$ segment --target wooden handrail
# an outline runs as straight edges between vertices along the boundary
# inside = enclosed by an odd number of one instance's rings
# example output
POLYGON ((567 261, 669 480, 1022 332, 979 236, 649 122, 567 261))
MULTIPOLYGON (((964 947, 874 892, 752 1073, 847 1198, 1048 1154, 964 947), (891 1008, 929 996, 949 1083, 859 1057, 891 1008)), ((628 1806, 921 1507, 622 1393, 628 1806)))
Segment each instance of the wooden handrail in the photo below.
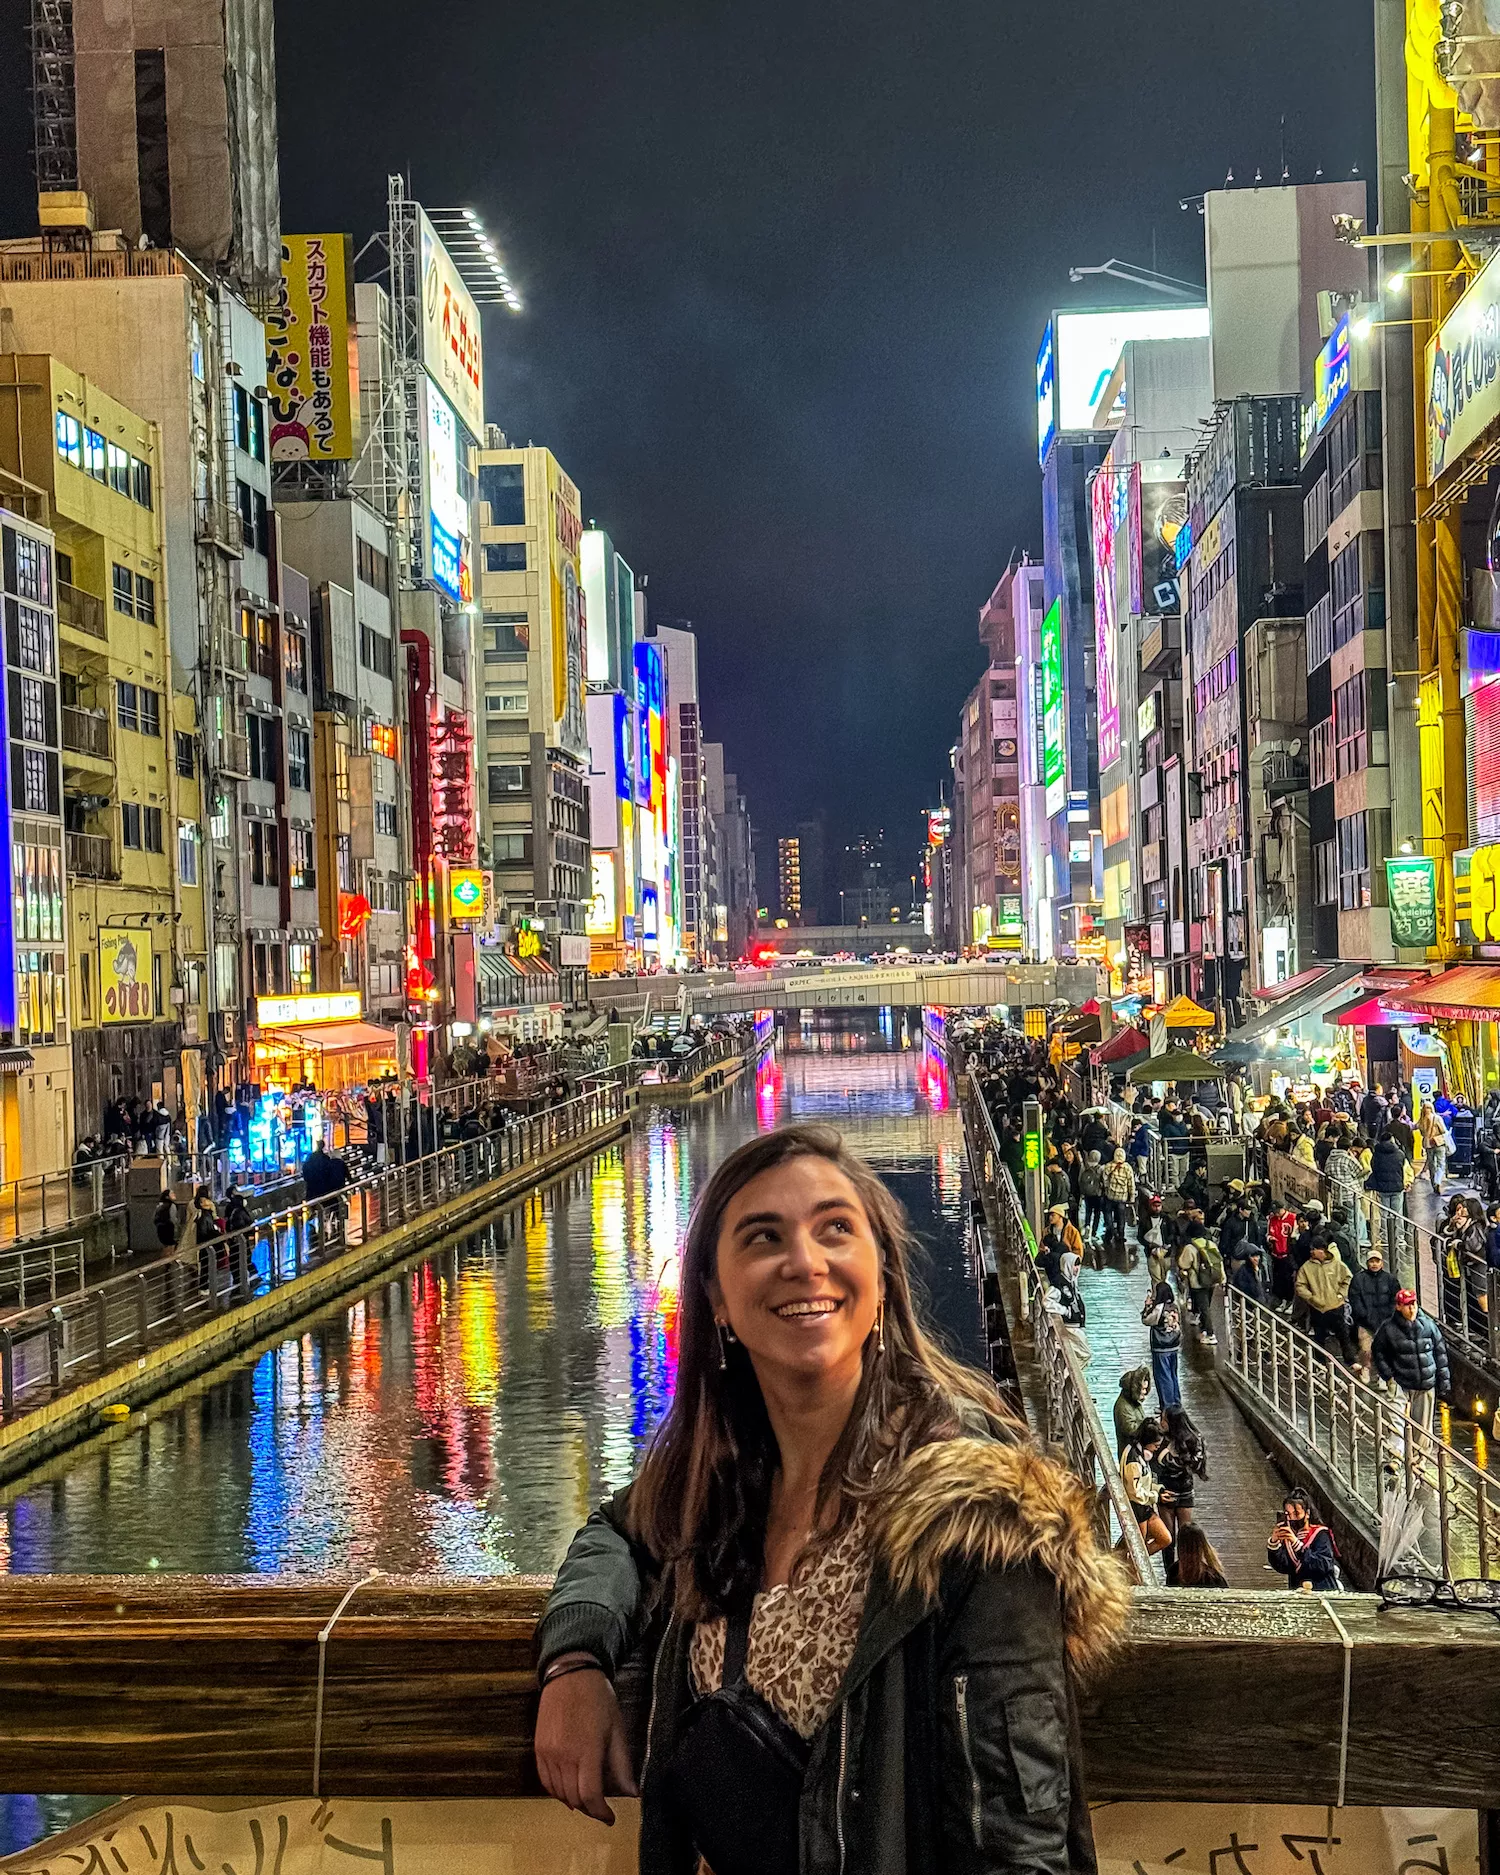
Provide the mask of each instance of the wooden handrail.
MULTIPOLYGON (((1138 1591, 1128 1637, 1109 1671, 1084 1694, 1082 1730, 1093 1799, 1333 1803, 1338 1795, 1346 1632, 1353 1645, 1345 1800, 1352 1805, 1494 1806, 1500 1793, 1500 1623, 1484 1613, 1384 1611, 1373 1597, 1332 1597, 1339 1624, 1316 1597, 1260 1591, 1138 1591), (1177 1747, 1163 1746, 1159 1716, 1166 1698, 1177 1747)), ((348 1583, 211 1578, 15 1578, 0 1585, 0 1790, 283 1797, 310 1789, 319 1636, 348 1583)), ((536 1793, 530 1743, 535 1697, 531 1642, 548 1584, 511 1580, 385 1579, 361 1587, 327 1645, 321 1788, 341 1796, 504 1797, 536 1793)), ((638 1730, 640 1678, 621 1688, 638 1730)))

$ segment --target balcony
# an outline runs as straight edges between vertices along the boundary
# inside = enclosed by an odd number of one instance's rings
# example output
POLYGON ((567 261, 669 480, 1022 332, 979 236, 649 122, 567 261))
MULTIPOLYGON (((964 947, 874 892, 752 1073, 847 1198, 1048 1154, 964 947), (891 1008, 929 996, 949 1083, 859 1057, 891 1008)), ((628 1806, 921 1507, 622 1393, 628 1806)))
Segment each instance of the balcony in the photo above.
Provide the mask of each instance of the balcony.
POLYGON ((235 779, 250 779, 250 769, 247 737, 244 733, 221 732, 218 738, 216 768, 222 776, 235 779))
POLYGON ((59 623, 96 640, 108 642, 108 615, 103 601, 94 595, 83 591, 70 584, 59 582, 57 588, 59 623))
POLYGON ((70 876, 103 881, 116 880, 121 875, 115 858, 113 843, 109 836, 68 831, 66 835, 66 863, 70 876))
POLYGON ((211 548, 229 561, 239 561, 244 555, 243 525, 240 514, 225 503, 209 498, 198 498, 195 504, 196 536, 199 545, 211 548))
POLYGON ((1277 750, 1266 754, 1262 762, 1262 785, 1268 801, 1273 803, 1310 790, 1311 780, 1308 758, 1304 753, 1291 754, 1289 750, 1277 750))
POLYGON ((61 710, 61 745, 64 752, 88 757, 107 764, 112 761, 110 721, 107 712, 64 705, 61 710))

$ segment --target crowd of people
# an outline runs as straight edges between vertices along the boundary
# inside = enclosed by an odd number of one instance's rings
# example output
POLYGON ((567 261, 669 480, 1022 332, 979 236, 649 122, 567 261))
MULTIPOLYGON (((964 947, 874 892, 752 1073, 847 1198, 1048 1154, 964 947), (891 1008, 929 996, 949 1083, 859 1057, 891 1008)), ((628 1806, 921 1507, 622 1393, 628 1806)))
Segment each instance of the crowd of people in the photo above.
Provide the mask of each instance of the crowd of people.
MULTIPOLYGON (((1047 1305, 1068 1327, 1086 1329, 1087 1313, 1080 1277, 1087 1263, 1144 1264, 1143 1323, 1149 1362, 1123 1373, 1113 1413, 1123 1480, 1149 1550, 1163 1557, 1169 1582, 1212 1583, 1220 1574, 1209 1541, 1193 1523, 1193 1486, 1208 1477, 1209 1454, 1183 1400, 1180 1363, 1185 1336, 1215 1346, 1217 1299, 1231 1288, 1285 1316, 1337 1361, 1401 1402, 1416 1423, 1431 1429, 1437 1404, 1452 1397, 1452 1372, 1443 1324, 1423 1310, 1394 1267, 1404 1243, 1405 1194, 1420 1175, 1442 1194, 1453 1138, 1440 1104, 1419 1103, 1415 1124, 1407 1090, 1371 1093, 1338 1079, 1315 1103, 1272 1102, 1255 1120, 1232 1086, 1220 1091, 1220 1113, 1207 1115, 1193 1102, 1120 1088, 1116 1111, 1076 1106, 1040 1044, 1003 1025, 985 1024, 964 1038, 971 1071, 994 1122, 1001 1157, 1020 1192, 1025 1193, 1026 1102, 1037 1102, 1043 1113, 1043 1226, 1036 1253, 1047 1305), (1331 1200, 1274 1198, 1265 1173, 1272 1150, 1323 1175, 1331 1200), (1211 1184, 1206 1147, 1222 1121, 1245 1129, 1248 1177, 1211 1184)), ((1444 1317, 1451 1328, 1483 1306, 1484 1282, 1462 1280, 1463 1264, 1500 1269, 1500 1203, 1452 1195, 1435 1233, 1444 1317)), ((1268 1545, 1268 1563, 1297 1587, 1328 1588, 1337 1578, 1337 1551, 1305 1489, 1290 1495, 1268 1545)))

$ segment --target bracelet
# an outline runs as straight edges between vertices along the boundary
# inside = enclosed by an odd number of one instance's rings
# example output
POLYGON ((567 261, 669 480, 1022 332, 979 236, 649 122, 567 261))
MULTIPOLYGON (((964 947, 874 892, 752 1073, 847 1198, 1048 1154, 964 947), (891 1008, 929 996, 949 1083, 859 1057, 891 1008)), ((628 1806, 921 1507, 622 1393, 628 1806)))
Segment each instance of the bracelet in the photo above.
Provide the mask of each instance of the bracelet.
POLYGON ((585 1671, 592 1671, 604 1674, 606 1670, 600 1662, 592 1658, 587 1659, 565 1660, 551 1664, 542 1674, 540 1684, 543 1689, 554 1681, 570 1674, 585 1671))

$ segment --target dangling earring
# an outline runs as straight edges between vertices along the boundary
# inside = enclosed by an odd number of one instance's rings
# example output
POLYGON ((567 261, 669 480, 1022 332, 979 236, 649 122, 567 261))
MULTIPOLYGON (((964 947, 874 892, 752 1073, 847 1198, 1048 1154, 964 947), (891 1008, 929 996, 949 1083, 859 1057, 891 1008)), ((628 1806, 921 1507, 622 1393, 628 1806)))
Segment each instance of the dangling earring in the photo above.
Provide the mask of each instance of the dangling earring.
POLYGON ((719 1368, 721 1372, 726 1370, 728 1365, 728 1348, 735 1342, 735 1337, 731 1328, 723 1321, 716 1321, 720 1350, 719 1368))
POLYGON ((883 1332, 885 1308, 883 1297, 878 1307, 877 1320, 877 1356, 883 1356, 885 1349, 883 1332))

